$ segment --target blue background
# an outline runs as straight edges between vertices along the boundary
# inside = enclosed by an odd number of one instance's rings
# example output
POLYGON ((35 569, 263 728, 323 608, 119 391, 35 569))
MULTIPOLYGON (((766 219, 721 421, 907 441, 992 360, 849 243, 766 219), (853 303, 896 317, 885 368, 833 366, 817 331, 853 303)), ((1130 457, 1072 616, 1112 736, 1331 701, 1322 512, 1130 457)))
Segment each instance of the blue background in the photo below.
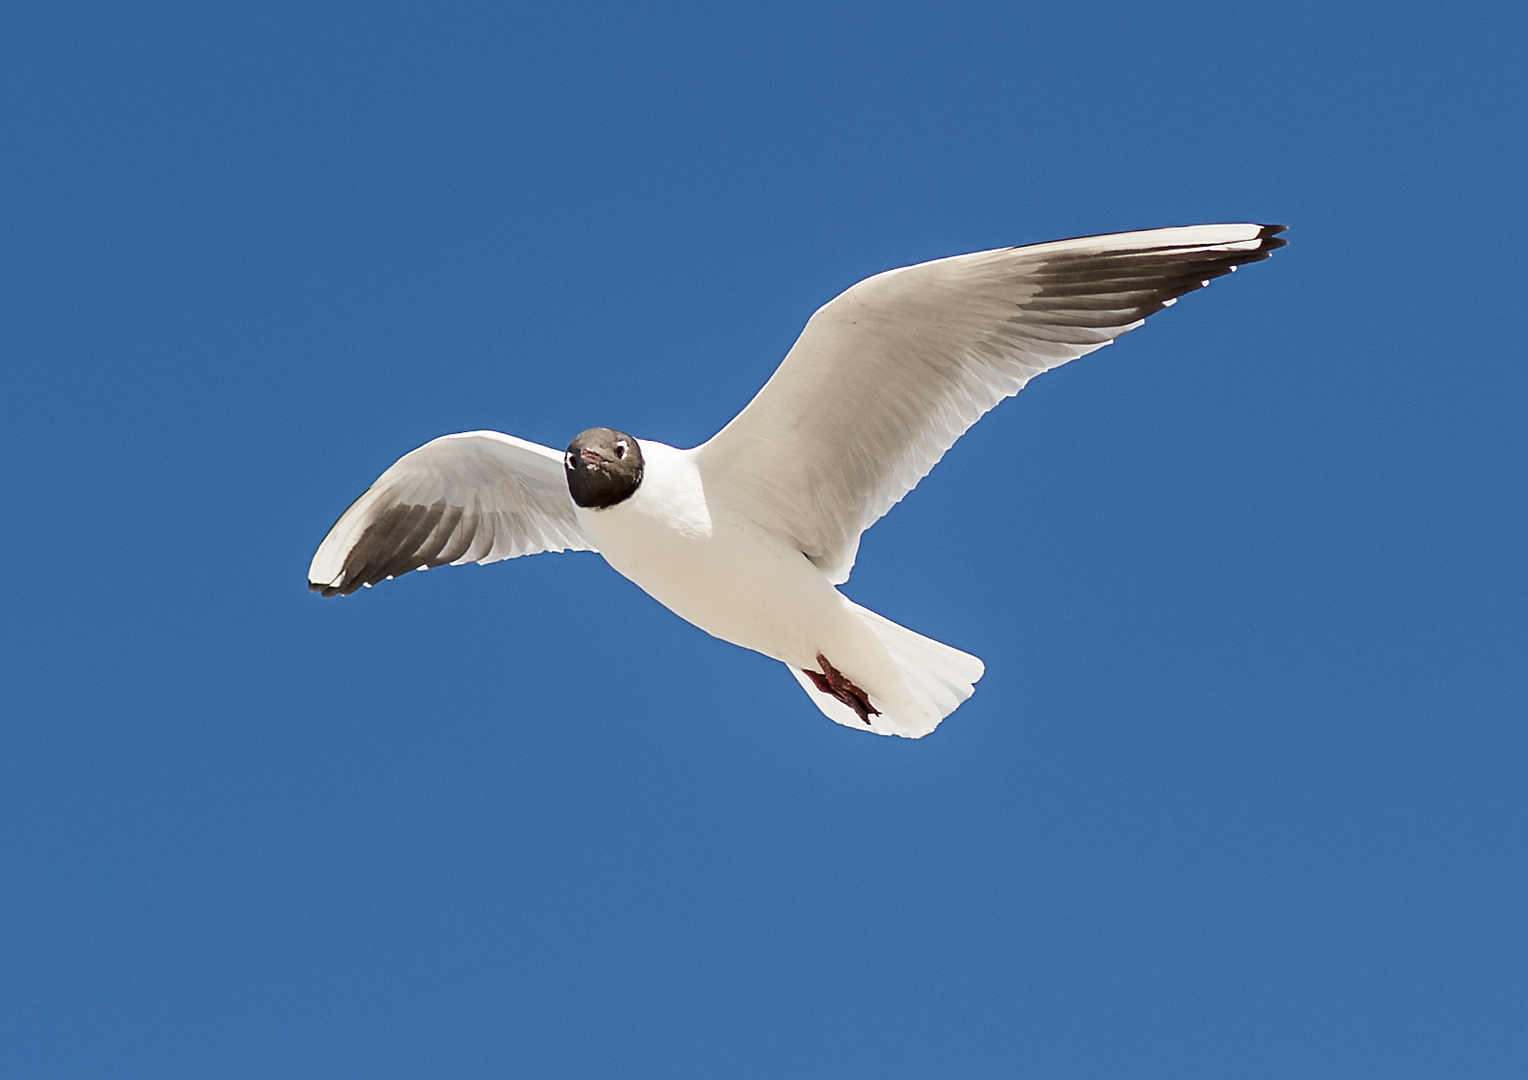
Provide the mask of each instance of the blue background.
POLYGON ((1525 17, 1521 5, 592 5, 80 4, 11 4, 0 16, 0 561, 0 1070, 6 1077, 1521 1077, 1528 1071, 1528 785, 1522 305, 1525 17), (922 742, 873 738, 827 723, 779 666, 684 625, 588 553, 415 575, 341 601, 309 595, 303 574, 329 523, 396 456, 441 433, 490 426, 557 447, 595 423, 686 446, 707 438, 763 384, 815 307, 871 272, 961 251, 1117 230, 1223 220, 1289 222, 1291 247, 1183 302, 1113 348, 1049 375, 989 415, 865 541, 850 596, 988 663, 975 697, 922 742))

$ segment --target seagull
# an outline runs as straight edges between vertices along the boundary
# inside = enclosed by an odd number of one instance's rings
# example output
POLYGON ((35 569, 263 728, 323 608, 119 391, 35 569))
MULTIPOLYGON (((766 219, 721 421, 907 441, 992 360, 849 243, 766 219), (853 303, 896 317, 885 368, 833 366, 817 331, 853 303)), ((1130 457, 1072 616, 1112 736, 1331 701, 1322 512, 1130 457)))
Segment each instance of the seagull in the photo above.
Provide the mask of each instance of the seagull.
POLYGON ((1213 224, 1111 234, 962 254, 883 272, 859 282, 815 312, 778 369, 748 405, 707 443, 685 450, 602 426, 580 432, 563 452, 490 430, 442 436, 403 456, 342 514, 321 543, 309 567, 310 588, 326 597, 349 594, 410 571, 568 550, 592 550, 660 603, 708 634, 783 662, 820 711, 840 725, 884 735, 922 738, 971 695, 985 668, 980 659, 901 626, 843 596, 863 533, 916 486, 960 436, 1000 401, 1016 394, 1034 377, 1113 342, 1176 299, 1285 245, 1277 225, 1213 224))

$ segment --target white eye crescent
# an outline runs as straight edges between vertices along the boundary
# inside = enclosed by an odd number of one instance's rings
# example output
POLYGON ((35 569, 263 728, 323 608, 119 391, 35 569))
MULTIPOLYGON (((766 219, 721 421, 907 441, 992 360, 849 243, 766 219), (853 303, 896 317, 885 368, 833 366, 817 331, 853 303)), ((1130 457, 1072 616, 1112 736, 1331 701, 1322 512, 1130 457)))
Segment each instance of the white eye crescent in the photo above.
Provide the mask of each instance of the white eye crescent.
POLYGON ((615 447, 618 458, 624 458, 625 455, 628 448, 628 443, 624 440, 616 442, 615 447))
POLYGON ((572 469, 575 467, 575 461, 573 453, 571 451, 567 451, 564 456, 565 468, 572 469))

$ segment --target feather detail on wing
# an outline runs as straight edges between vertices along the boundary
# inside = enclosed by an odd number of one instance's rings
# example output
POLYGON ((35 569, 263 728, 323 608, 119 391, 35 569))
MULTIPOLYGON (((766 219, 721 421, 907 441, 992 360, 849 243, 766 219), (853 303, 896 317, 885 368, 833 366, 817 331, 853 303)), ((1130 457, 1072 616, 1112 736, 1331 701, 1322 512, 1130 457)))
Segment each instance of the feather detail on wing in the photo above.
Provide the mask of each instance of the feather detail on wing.
POLYGON ((881 273, 857 284, 817 311, 773 377, 739 415, 698 451, 697 460, 707 487, 764 527, 789 540, 838 584, 849 578, 861 535, 925 476, 961 434, 1003 398, 1016 394, 1032 377, 1102 347, 1183 295, 1284 245, 1281 226, 1235 224, 1195 226, 1106 235, 962 255, 881 273))
POLYGON ((593 550, 578 524, 565 479, 560 452, 497 432, 480 431, 443 436, 409 453, 387 470, 337 521, 317 550, 309 570, 310 588, 327 596, 344 595, 406 572, 448 564, 485 563, 546 551, 593 550))

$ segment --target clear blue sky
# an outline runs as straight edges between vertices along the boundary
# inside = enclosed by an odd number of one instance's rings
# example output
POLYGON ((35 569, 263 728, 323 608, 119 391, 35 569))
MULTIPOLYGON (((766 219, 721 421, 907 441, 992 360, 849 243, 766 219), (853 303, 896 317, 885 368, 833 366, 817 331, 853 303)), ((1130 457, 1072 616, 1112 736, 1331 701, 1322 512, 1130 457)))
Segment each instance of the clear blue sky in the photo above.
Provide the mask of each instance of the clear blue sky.
POLYGON ((0 16, 0 559, 0 1075, 17 1078, 812 1077, 1279 1078, 1522 1077, 1528 1069, 1528 666, 1525 662, 1524 67, 1528 28, 1521 4, 950 5, 66 4, 12 4, 0 16), (976 697, 922 742, 873 738, 827 723, 779 666, 685 625, 587 553, 439 571, 326 602, 305 590, 307 560, 335 516, 394 458, 437 434, 489 426, 558 447, 593 424, 688 446, 709 436, 762 385, 815 307, 871 272, 956 252, 1099 232, 1221 220, 1289 223, 1288 249, 1185 300, 1112 348, 1044 377, 981 423, 864 542, 851 597, 987 661, 976 697))

